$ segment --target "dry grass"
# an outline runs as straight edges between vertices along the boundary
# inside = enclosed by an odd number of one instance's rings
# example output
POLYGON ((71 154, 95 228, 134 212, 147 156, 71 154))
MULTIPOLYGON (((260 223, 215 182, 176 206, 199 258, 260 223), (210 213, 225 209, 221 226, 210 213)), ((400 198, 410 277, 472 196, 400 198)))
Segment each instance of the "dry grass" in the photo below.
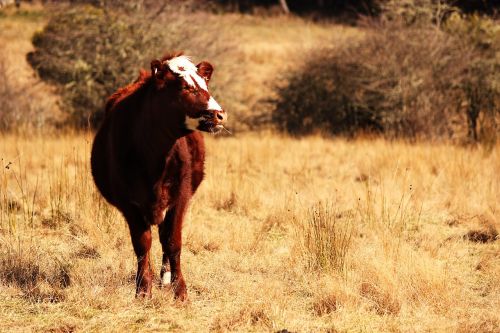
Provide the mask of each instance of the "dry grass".
POLYGON ((0 98, 3 102, 0 106, 0 128, 13 130, 22 126, 44 126, 53 121, 62 118, 57 105, 58 99, 54 94, 54 89, 38 80, 26 60, 26 54, 33 49, 31 42, 31 37, 33 33, 42 27, 45 21, 44 14, 39 6, 33 5, 19 11, 10 7, 0 10, 0 79, 3 83, 0 87, 0 98))
MULTIPOLYGON (((134 300, 134 258, 126 226, 121 216, 101 199, 91 180, 88 164, 91 134, 35 137, 3 136, 0 141, 2 168, 0 175, 0 312, 2 316, 0 331, 112 331, 133 330, 156 331, 275 331, 286 329, 292 332, 323 331, 401 331, 498 332, 500 297, 499 242, 495 238, 482 244, 467 236, 470 230, 499 230, 499 208, 498 204, 500 159, 498 145, 488 157, 483 151, 448 146, 360 140, 348 141, 311 137, 299 140, 268 134, 218 139, 209 137, 206 180, 195 197, 184 227, 184 268, 189 290, 189 302, 177 304, 170 293, 155 286, 153 300, 134 300), (333 225, 351 233, 342 269, 330 269, 328 265, 310 265, 317 252, 303 245, 313 215, 318 222, 335 221, 333 225)), ((153 259, 158 275, 161 257, 159 242, 153 242, 153 259)), ((323 236, 326 246, 336 244, 323 236)))

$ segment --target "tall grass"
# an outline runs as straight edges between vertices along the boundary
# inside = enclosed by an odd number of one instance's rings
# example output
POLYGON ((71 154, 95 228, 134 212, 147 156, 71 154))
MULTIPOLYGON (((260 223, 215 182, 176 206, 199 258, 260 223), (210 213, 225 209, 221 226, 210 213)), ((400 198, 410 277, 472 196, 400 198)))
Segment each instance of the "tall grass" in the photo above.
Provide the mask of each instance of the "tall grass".
POLYGON ((423 201, 418 200, 413 192, 413 186, 403 183, 401 191, 401 197, 393 201, 387 198, 387 194, 383 186, 375 186, 369 181, 365 181, 366 188, 363 200, 358 201, 357 213, 359 214, 361 225, 382 242, 384 250, 397 258, 400 250, 400 246, 411 231, 419 228, 422 211, 423 201))
POLYGON ((351 245, 352 231, 352 216, 348 213, 344 216, 336 210, 335 206, 331 203, 325 203, 319 202, 308 209, 307 213, 304 220, 294 222, 298 224, 297 236, 300 240, 299 242, 308 269, 324 271, 334 270, 342 273, 346 268, 346 262, 349 249, 351 245))
MULTIPOLYGON (((88 165, 91 135, 73 134, 62 136, 3 136, 0 141, 0 157, 13 163, 2 165, 0 188, 2 222, 0 226, 0 307, 5 316, 0 330, 53 330, 68 327, 86 331, 132 329, 203 331, 209 326, 213 331, 326 330, 332 326, 346 330, 413 330, 417 322, 422 331, 438 328, 443 331, 491 331, 500 321, 495 310, 498 304, 496 240, 479 243, 465 235, 486 225, 498 230, 498 203, 495 197, 500 185, 494 176, 499 166, 498 148, 486 157, 481 151, 448 146, 375 141, 345 141, 311 137, 299 140, 269 134, 207 139, 206 178, 193 200, 184 227, 183 267, 188 286, 190 302, 174 306, 173 297, 168 291, 154 287, 152 301, 134 302, 135 260, 126 224, 120 214, 100 197, 93 184, 88 165), (461 218, 479 214, 485 215, 481 220, 461 218)), ((154 232, 152 263, 158 276, 161 263, 161 247, 154 232)))

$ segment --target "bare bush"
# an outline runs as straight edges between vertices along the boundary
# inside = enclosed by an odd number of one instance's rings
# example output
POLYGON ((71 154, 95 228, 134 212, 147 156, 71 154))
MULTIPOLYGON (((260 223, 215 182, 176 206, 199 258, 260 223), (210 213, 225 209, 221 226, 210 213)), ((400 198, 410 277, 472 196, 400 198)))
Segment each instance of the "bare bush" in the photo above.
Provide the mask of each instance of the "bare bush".
POLYGON ((445 31, 454 36, 457 43, 462 49, 473 47, 477 55, 471 59, 461 80, 460 86, 465 102, 465 111, 468 122, 468 137, 473 140, 479 140, 491 147, 496 140, 500 118, 500 78, 498 74, 500 70, 500 26, 498 22, 475 15, 466 17, 454 14, 447 21, 444 26, 445 31))
MULTIPOLYGON (((142 55, 141 51, 146 48, 141 42, 138 31, 121 21, 114 15, 90 6, 86 6, 72 9, 55 14, 43 31, 34 36, 33 41, 36 50, 28 55, 29 62, 37 71, 41 78, 56 84, 62 96, 65 109, 69 109, 71 124, 85 128, 91 115, 97 114, 102 107, 105 97, 113 92, 115 88, 128 82, 136 70, 133 65, 142 55)), ((100 120, 98 114, 95 121, 100 120)))
MULTIPOLYGON (((277 89, 279 97, 271 119, 282 130, 296 134, 305 134, 319 130, 331 133, 352 135, 360 131, 380 132, 389 137, 460 139, 467 137, 478 139, 478 119, 490 119, 487 126, 495 128, 493 114, 498 113, 499 90, 496 75, 500 64, 500 60, 496 55, 494 43, 480 42, 488 38, 474 36, 474 28, 460 29, 450 26, 445 30, 436 23, 442 15, 431 9, 427 12, 403 12, 379 22, 366 22, 370 32, 364 41, 338 52, 331 48, 318 51, 311 60, 288 77, 289 85, 277 89)), ((484 27, 484 35, 488 36, 497 30, 497 25, 484 27)), ((457 18, 461 25, 465 19, 457 18)))

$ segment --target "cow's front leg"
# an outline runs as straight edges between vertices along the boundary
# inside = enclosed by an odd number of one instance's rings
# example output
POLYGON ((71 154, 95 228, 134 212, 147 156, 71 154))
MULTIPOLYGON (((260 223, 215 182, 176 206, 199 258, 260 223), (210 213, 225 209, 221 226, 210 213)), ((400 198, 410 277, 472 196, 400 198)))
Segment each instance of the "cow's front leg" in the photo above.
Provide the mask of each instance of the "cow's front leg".
POLYGON ((180 203, 170 208, 166 215, 164 222, 159 227, 159 233, 163 251, 162 270, 161 272, 162 284, 165 284, 170 272, 170 281, 175 297, 180 300, 185 300, 187 296, 186 285, 182 274, 181 265, 182 227, 183 220, 186 210, 187 202, 183 203, 180 203))
POLYGON ((151 246, 151 239, 152 241, 150 226, 145 225, 144 221, 138 220, 134 224, 128 218, 129 226, 134 250, 137 258, 136 291, 136 296, 145 297, 151 297, 152 279, 152 275, 149 262, 149 254, 151 246))

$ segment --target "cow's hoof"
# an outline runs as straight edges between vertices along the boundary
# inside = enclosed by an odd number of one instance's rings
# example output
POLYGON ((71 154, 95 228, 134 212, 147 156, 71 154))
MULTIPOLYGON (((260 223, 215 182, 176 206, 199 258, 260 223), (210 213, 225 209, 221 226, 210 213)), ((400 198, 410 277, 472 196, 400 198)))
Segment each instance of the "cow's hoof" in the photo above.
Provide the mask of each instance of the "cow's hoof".
POLYGON ((151 289, 143 289, 141 288, 136 290, 136 298, 151 298, 152 296, 151 289))
POLYGON ((187 300, 187 292, 186 285, 183 279, 179 279, 177 280, 172 282, 172 287, 174 294, 174 298, 177 300, 182 302, 187 300))
POLYGON ((151 298, 152 294, 151 295, 152 283, 152 277, 149 275, 145 275, 137 282, 136 287, 136 297, 139 298, 151 298))

